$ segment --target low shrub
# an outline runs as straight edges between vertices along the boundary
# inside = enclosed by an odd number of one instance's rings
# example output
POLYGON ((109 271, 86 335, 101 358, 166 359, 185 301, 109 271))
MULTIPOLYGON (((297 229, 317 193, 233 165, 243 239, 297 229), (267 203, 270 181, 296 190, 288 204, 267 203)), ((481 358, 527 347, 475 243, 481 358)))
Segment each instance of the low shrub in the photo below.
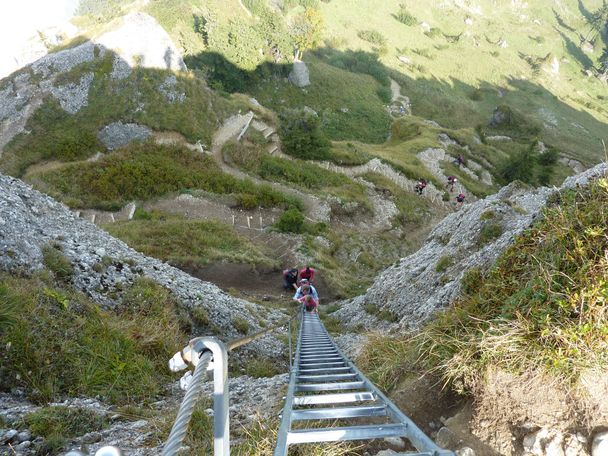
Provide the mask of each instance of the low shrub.
POLYGON ((501 225, 496 223, 489 223, 483 225, 477 240, 478 245, 481 246, 485 245, 501 236, 503 232, 503 229, 501 225))
POLYGON ((439 273, 443 272, 449 268, 453 263, 453 258, 449 256, 442 256, 438 261, 435 267, 435 271, 439 273))
POLYGON ((241 180, 222 172, 212 158, 179 146, 160 145, 152 143, 144 143, 131 145, 105 156, 100 160, 94 163, 68 165, 60 169, 41 173, 40 179, 55 193, 79 207, 96 207, 104 209, 118 209, 128 202, 135 200, 145 200, 185 189, 199 189, 218 194, 250 195, 247 201, 248 205, 255 200, 256 206, 269 207, 300 203, 269 186, 257 185, 247 180, 241 180))
POLYGON ((250 325, 248 321, 242 317, 241 317, 236 316, 232 321, 233 326, 241 333, 247 335, 250 329, 250 325))
POLYGON ((304 216, 299 210, 295 208, 291 208, 284 212, 275 223, 275 228, 281 232, 302 233, 304 230, 305 223, 304 216))
POLYGON ((357 33, 357 36, 361 39, 370 43, 374 44, 378 46, 385 46, 387 42, 386 38, 379 32, 375 30, 362 30, 357 33))
POLYGON ((408 10, 406 6, 402 4, 398 12, 394 16, 397 20, 403 24, 408 26, 412 26, 417 25, 418 21, 415 16, 412 15, 408 10))
POLYGON ((27 415, 23 418, 24 424, 29 428, 33 435, 44 437, 46 439, 54 437, 65 439, 81 436, 89 432, 100 431, 109 425, 109 421, 105 416, 87 408, 70 408, 62 406, 48 406, 27 415))
POLYGON ((62 282, 69 282, 74 274, 73 266, 67 257, 55 246, 47 245, 42 248, 43 260, 44 265, 53 273, 56 279, 62 282))
POLYGON ((229 262, 256 265, 275 266, 275 261, 259 248, 246 238, 240 235, 229 225, 214 221, 188 219, 177 216, 170 216, 166 215, 161 218, 142 220, 121 221, 105 226, 106 230, 114 236, 124 241, 131 247, 148 255, 179 265, 201 265, 213 262, 229 262))
POLYGON ((276 362, 268 359, 251 359, 246 362, 245 369, 245 374, 251 377, 258 378, 265 378, 272 377, 280 373, 278 368, 276 362))

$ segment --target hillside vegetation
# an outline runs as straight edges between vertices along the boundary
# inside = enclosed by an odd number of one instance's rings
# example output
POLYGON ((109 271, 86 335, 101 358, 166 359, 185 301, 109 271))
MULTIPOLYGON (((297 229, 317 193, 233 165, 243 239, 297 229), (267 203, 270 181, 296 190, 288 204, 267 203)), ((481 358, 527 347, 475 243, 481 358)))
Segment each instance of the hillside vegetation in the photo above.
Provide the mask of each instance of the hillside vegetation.
MULTIPOLYGON (((450 309, 440 314, 419 333, 403 339, 378 336, 367 348, 362 358, 368 365, 372 377, 389 390, 414 369, 440 376, 449 386, 467 394, 478 393, 486 387, 489 376, 499 370, 521 376, 530 375, 543 376, 545 382, 565 387, 576 398, 586 397, 589 384, 584 379, 589 372, 604 371, 607 364, 606 288, 607 265, 605 256, 608 191, 608 181, 604 177, 587 187, 564 191, 556 195, 545 210, 543 219, 520 236, 489 271, 473 268, 463 277, 464 296, 450 309)), ((594 419, 594 410, 588 409, 578 419, 578 423, 594 419)))

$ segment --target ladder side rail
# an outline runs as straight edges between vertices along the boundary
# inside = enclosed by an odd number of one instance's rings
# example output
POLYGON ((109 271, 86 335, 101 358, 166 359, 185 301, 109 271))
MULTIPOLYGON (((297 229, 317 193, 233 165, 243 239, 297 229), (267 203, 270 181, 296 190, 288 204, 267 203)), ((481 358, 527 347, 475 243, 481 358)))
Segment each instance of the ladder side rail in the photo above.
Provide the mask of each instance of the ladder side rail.
POLYGON ((283 409, 281 424, 278 431, 277 438, 277 442, 275 447, 274 456, 287 456, 288 448, 288 442, 287 444, 288 435, 291 429, 292 417, 292 411, 296 386, 296 380, 298 376, 299 366, 299 358, 304 326, 304 316, 303 311, 300 314, 300 327, 294 359, 297 360, 293 363, 290 374, 290 379, 283 409))
POLYGON ((429 453, 435 456, 455 456, 453 452, 444 450, 438 446, 408 417, 395 406, 393 402, 380 391, 354 364, 349 358, 344 355, 336 344, 336 349, 344 358, 347 365, 356 373, 370 391, 373 391, 377 398, 381 400, 386 404, 388 414, 396 421, 403 424, 406 430, 406 436, 418 451, 424 453, 429 453))

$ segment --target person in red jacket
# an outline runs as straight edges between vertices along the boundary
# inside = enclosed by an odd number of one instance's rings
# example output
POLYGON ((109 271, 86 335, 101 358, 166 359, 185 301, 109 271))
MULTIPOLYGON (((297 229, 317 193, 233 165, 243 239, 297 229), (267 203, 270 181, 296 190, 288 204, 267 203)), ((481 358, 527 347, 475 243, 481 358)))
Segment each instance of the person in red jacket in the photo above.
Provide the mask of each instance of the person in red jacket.
POLYGON ((313 283, 315 274, 315 270, 309 266, 306 266, 308 267, 302 269, 300 272, 299 277, 300 275, 300 280, 305 279, 310 283, 313 283))

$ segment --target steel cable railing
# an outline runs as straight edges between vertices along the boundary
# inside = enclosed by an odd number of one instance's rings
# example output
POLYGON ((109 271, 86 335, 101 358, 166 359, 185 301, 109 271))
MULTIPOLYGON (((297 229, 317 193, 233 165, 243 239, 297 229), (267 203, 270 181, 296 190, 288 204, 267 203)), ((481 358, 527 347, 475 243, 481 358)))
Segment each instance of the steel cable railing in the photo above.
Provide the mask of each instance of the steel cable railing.
MULTIPOLYGON (((171 456, 176 454, 185 439, 194 408, 199 398, 206 372, 213 358, 213 363, 224 362, 216 358, 205 342, 213 339, 212 345, 221 345, 226 351, 230 351, 254 341, 278 329, 288 326, 289 357, 290 365, 292 358, 291 327, 292 321, 299 316, 301 312, 297 312, 294 316, 283 322, 274 326, 245 337, 233 340, 224 345, 215 338, 194 338, 181 353, 176 354, 172 360, 174 366, 170 365, 171 369, 175 371, 184 369, 188 366, 184 361, 188 361, 195 366, 194 374, 190 377, 189 372, 182 378, 182 386, 187 388, 186 394, 180 406, 177 416, 162 452, 162 456, 171 456)), ((227 383, 225 378, 222 387, 221 398, 218 397, 218 392, 214 392, 214 422, 215 433, 214 455, 219 456, 229 455, 229 437, 222 432, 218 432, 218 428, 224 429, 228 435, 227 408, 218 412, 218 403, 227 392, 227 383), (226 423, 222 422, 221 414, 225 414, 226 423)), ((225 364, 220 367, 225 369, 225 364)), ((215 378, 215 383, 219 380, 215 378)))

